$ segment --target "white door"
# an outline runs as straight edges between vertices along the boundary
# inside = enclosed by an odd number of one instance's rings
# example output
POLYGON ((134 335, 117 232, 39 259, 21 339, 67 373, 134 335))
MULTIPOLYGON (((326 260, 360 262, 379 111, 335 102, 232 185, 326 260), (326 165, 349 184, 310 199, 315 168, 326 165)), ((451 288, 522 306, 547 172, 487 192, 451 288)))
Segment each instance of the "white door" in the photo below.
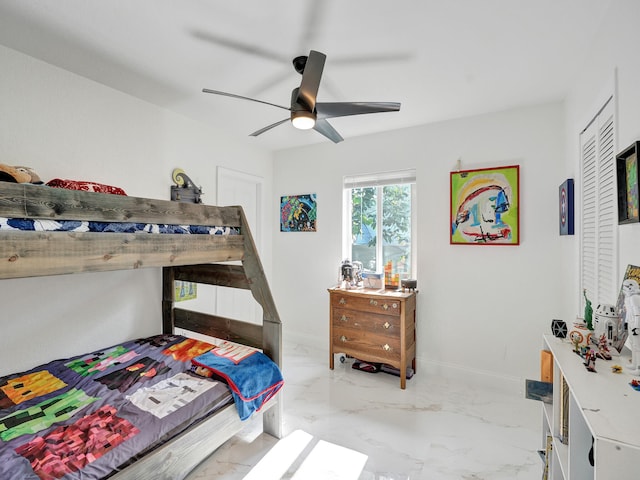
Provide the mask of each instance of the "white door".
MULTIPOLYGON (((221 167, 217 167, 217 206, 224 206, 239 205, 243 207, 257 250, 261 252, 261 198, 263 179, 260 177, 221 167)), ((225 317, 258 323, 262 323, 262 309, 256 302, 249 290, 221 287, 216 287, 217 293, 217 299, 216 314, 225 317)))

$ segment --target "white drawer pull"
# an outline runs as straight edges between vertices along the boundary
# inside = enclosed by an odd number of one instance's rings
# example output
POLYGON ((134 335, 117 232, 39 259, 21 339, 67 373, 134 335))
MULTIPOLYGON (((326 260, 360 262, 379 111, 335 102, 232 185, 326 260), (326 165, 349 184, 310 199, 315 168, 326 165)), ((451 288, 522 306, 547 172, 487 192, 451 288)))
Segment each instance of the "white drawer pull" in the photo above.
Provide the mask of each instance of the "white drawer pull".
POLYGON ((373 299, 370 300, 370 305, 375 306, 377 305, 377 301, 373 299))
POLYGON ((340 304, 342 305, 346 304, 346 300, 343 298, 342 297, 339 301, 340 304))
POLYGON ((383 326, 385 329, 389 329, 390 325, 389 322, 385 322, 383 325, 383 326))
POLYGON ((389 309, 389 305, 385 303, 385 304, 382 305, 382 307, 385 311, 389 309))
POLYGON ((383 349, 383 350, 387 351, 391 350, 391 347, 387 344, 386 344, 382 347, 383 349))
POLYGON ((347 341, 347 337, 343 335, 340 338, 341 342, 345 342, 347 341))
POLYGON ((346 315, 342 315, 340 319, 341 321, 346 322, 347 322, 348 318, 346 315))

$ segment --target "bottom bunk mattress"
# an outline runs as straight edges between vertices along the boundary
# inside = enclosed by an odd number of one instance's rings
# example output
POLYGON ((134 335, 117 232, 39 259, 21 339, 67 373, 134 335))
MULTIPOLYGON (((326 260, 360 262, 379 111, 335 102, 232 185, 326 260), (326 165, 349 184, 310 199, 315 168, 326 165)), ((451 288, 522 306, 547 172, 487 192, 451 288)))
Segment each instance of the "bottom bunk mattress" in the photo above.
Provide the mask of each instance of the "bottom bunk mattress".
POLYGON ((177 335, 157 335, 120 344, 98 351, 68 359, 54 361, 26 372, 0 378, 0 479, 106 479, 135 459, 226 405, 234 401, 228 386, 222 381, 192 373, 192 359, 217 348, 211 344, 177 335))

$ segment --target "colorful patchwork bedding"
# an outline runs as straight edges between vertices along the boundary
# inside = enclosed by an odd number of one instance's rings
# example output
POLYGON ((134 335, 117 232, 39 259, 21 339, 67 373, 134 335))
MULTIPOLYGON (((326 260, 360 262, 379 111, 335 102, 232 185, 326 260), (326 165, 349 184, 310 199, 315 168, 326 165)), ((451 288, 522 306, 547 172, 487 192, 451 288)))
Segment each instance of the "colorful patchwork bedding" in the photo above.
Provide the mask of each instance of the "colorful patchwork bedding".
POLYGON ((142 233, 165 234, 194 234, 217 235, 236 235, 240 233, 239 228, 224 226, 179 225, 165 224, 154 224, 127 222, 106 222, 63 220, 42 220, 0 217, 0 231, 14 230, 39 231, 97 232, 104 233, 142 233))
POLYGON ((140 456, 220 408, 233 402, 229 387, 221 380, 196 375, 191 372, 192 359, 218 347, 209 343, 176 335, 160 335, 127 342, 98 351, 68 359, 54 361, 26 372, 0 378, 0 480, 101 479, 109 476, 140 456))

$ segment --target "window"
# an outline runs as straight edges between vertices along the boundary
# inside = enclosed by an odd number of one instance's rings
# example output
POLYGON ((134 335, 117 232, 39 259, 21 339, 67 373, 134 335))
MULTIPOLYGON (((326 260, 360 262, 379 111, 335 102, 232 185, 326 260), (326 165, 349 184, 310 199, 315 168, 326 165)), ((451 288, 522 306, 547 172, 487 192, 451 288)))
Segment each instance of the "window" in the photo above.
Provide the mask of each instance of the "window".
POLYGON ((606 303, 615 304, 617 296, 617 199, 616 181, 614 103, 610 97, 601 110, 580 135, 581 154, 581 176, 582 194, 580 268, 581 304, 584 305, 583 291, 594 304, 606 303))
POLYGON ((415 216, 415 170, 346 177, 344 181, 344 200, 343 257, 352 261, 361 263, 365 272, 384 273, 391 269, 390 273, 398 278, 415 278, 414 230, 412 226, 415 216))

